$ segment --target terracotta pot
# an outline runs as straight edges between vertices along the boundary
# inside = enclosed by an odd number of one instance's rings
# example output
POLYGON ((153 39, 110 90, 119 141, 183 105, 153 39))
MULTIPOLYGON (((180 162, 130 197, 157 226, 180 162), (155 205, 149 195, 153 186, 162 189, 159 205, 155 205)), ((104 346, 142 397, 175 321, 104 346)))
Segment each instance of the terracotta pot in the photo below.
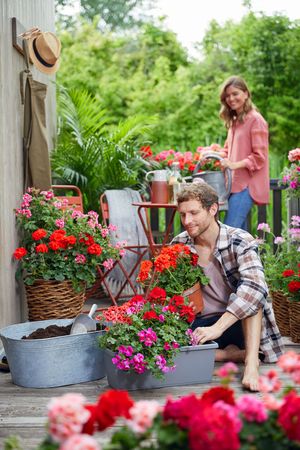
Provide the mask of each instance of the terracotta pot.
POLYGON ((192 287, 184 291, 182 295, 185 297, 188 297, 191 307, 192 305, 196 314, 200 313, 203 309, 203 299, 201 287, 200 283, 198 282, 192 287))

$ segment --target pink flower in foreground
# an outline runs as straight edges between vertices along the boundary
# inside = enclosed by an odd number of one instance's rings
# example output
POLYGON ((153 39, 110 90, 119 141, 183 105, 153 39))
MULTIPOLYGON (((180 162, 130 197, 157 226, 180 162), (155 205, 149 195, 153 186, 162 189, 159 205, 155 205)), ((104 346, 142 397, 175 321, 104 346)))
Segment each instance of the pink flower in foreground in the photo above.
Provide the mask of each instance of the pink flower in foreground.
POLYGON ((60 448, 59 450, 101 450, 101 448, 94 438, 87 434, 76 434, 67 439, 60 448))
POLYGON ((162 411, 162 408, 157 401, 148 401, 139 401, 134 404, 129 410, 130 418, 126 420, 126 425, 136 433, 144 433, 152 424, 154 418, 158 413, 162 411))
POLYGON ((300 355, 293 351, 290 351, 285 353, 279 357, 277 365, 285 372, 290 373, 294 373, 292 372, 300 370, 300 355))
POLYGON ((226 412, 227 416, 231 419, 233 426, 235 432, 238 433, 241 431, 242 427, 242 422, 240 418, 239 417, 239 409, 234 406, 227 403, 222 400, 220 400, 214 403, 214 407, 222 410, 226 412))
POLYGON ((283 400, 281 399, 277 399, 274 395, 265 393, 267 394, 263 394, 262 399, 263 402, 265 406, 268 410, 274 411, 278 411, 282 405, 283 404, 283 400))
POLYGON ((261 423, 266 421, 268 417, 266 408, 261 400, 251 395, 242 395, 236 402, 237 407, 240 412, 245 419, 250 422, 254 422, 261 423))
POLYGON ((232 362, 227 362, 229 363, 226 363, 222 366, 216 371, 216 375, 220 377, 221 378, 227 378, 232 379, 237 372, 238 374, 239 369, 238 369, 237 365, 232 362))
POLYGON ((61 443, 74 434, 79 434, 82 430, 82 426, 90 418, 90 412, 84 407, 85 397, 80 394, 70 393, 56 398, 52 398, 48 405, 49 432, 54 441, 61 443))
POLYGON ((271 370, 267 373, 259 377, 259 390, 264 393, 277 392, 281 389, 282 383, 278 377, 278 373, 274 370, 271 370))

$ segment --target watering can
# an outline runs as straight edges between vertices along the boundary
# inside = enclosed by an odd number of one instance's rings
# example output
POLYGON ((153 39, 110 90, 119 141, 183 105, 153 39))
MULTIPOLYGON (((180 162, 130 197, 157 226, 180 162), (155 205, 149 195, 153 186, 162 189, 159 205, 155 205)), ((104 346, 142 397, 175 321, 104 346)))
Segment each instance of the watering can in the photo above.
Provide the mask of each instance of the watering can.
POLYGON ((193 172, 192 176, 192 180, 195 181, 198 179, 201 179, 215 189, 217 193, 219 198, 219 202, 223 204, 223 207, 219 209, 228 209, 228 205, 227 201, 229 196, 231 192, 232 180, 232 173, 231 169, 227 168, 223 171, 205 171, 197 173, 205 159, 211 159, 222 160, 223 158, 217 153, 212 152, 206 155, 200 160, 198 162, 193 172))
POLYGON ((147 173, 145 178, 149 182, 151 177, 151 203, 159 203, 164 204, 168 203, 168 189, 167 174, 168 174, 167 170, 154 170, 147 173))

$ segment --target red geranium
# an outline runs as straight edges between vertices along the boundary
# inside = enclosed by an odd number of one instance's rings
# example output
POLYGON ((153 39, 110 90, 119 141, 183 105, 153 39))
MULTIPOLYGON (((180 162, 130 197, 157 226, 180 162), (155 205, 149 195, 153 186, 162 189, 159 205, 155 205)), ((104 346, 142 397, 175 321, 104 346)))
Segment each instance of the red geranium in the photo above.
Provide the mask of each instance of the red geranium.
POLYGON ((14 258, 18 260, 22 259, 28 252, 27 251, 24 247, 20 247, 16 249, 13 255, 14 258))
POLYGON ((43 229, 39 228, 41 229, 38 229, 32 233, 32 237, 35 241, 43 239, 46 235, 47 237, 47 232, 43 229))
POLYGON ((290 392, 285 398, 284 402, 279 411, 278 420, 279 423, 285 431, 289 439, 295 440, 300 443, 300 396, 294 391, 290 392))
POLYGON ((208 283, 208 279, 204 274, 203 270, 198 264, 198 257, 197 253, 192 252, 188 246, 181 244, 175 244, 162 248, 160 253, 155 257, 153 262, 148 260, 142 262, 140 271, 138 276, 138 280, 143 286, 150 282, 151 288, 159 287, 164 289, 169 296, 180 295, 186 290, 192 287, 198 282, 204 285, 208 283))

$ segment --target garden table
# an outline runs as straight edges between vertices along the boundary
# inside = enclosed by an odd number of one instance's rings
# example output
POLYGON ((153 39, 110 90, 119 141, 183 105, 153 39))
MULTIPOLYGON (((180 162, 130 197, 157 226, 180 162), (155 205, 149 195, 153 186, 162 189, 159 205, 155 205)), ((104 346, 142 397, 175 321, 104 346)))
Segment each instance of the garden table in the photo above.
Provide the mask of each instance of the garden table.
MULTIPOLYGON (((175 216, 177 209, 177 204, 167 203, 138 202, 131 204, 138 208, 138 215, 145 233, 149 246, 149 250, 152 256, 157 255, 162 247, 168 244, 175 216), (154 240, 153 233, 151 228, 148 214, 152 209, 156 209, 161 208, 168 209, 172 210, 171 215, 166 220, 166 227, 165 231, 163 235, 163 239, 161 244, 156 244, 154 240), (146 214, 142 214, 144 209, 146 214)), ((221 201, 223 202, 219 202, 219 207, 221 211, 226 202, 221 201)))
POLYGON ((166 245, 169 241, 170 236, 172 229, 172 227, 177 209, 177 204, 162 203, 142 202, 137 203, 131 203, 138 208, 137 212, 146 236, 149 246, 149 250, 152 256, 157 255, 162 247, 166 245), (161 208, 168 209, 172 210, 171 214, 167 219, 166 227, 161 244, 156 244, 154 240, 153 233, 150 225, 149 224, 148 215, 151 210, 161 208), (144 215, 143 210, 146 210, 144 215))

